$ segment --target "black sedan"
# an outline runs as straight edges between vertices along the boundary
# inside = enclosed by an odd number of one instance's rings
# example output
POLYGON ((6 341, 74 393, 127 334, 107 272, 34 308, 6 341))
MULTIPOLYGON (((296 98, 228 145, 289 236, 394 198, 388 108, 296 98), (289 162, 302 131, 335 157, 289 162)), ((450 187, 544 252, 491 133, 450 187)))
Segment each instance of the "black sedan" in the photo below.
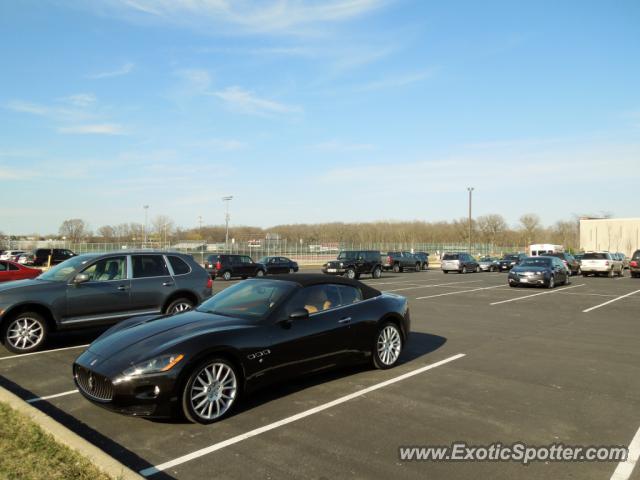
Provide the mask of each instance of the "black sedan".
POLYGON ((298 263, 286 257, 274 256, 266 256, 259 259, 257 263, 263 264, 266 268, 268 274, 273 275, 271 274, 291 273, 298 272, 299 268, 298 263))
POLYGON ((123 322, 104 333, 73 364, 74 379, 81 393, 89 400, 110 410, 129 415, 168 417, 183 414, 190 422, 211 423, 227 415, 241 396, 267 384, 345 364, 369 362, 376 368, 385 369, 395 366, 407 341, 410 329, 410 319, 407 301, 404 297, 383 293, 355 280, 315 274, 298 274, 266 279, 250 279, 225 289, 192 311, 170 316, 149 316, 123 322))
POLYGON ((511 269, 508 276, 508 282, 511 287, 526 286, 541 286, 549 288, 553 288, 557 285, 566 285, 570 283, 570 273, 561 260, 556 257, 541 256, 537 257, 527 257, 511 269))
POLYGON ((524 260, 527 256, 523 254, 505 254, 502 259, 499 260, 497 264, 498 268, 498 271, 504 272, 509 271, 514 267, 524 260))

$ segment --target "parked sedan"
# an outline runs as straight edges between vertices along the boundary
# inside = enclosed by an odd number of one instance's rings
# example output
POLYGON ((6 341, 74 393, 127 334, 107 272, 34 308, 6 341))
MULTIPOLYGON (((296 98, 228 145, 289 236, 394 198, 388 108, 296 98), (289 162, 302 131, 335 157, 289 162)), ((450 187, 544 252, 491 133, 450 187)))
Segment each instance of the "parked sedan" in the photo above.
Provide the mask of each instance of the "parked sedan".
POLYGON ((266 256, 259 259, 257 263, 261 264, 265 266, 268 274, 272 274, 291 273, 298 272, 299 268, 298 263, 286 257, 270 256, 266 256))
POLYGON ((504 272, 510 271, 514 267, 524 260, 527 256, 523 254, 505 254, 502 259, 500 259, 498 263, 499 271, 504 272))
POLYGON ((478 263, 481 271, 494 272, 498 271, 499 267, 498 265, 499 259, 496 257, 486 256, 479 259, 478 263))
POLYGON ((543 256, 537 257, 528 257, 524 259, 510 270, 508 277, 508 283, 511 287, 526 286, 542 286, 548 288, 553 288, 557 285, 565 285, 570 283, 570 276, 569 272, 560 259, 556 257, 543 256))
POLYGON ((392 368, 397 364, 410 333, 410 318, 407 300, 401 296, 383 293, 356 280, 318 274, 301 274, 249 280, 234 285, 217 294, 193 311, 171 316, 146 317, 121 323, 103 334, 74 362, 73 371, 76 385, 85 398, 102 407, 122 414, 157 417, 185 416, 187 420, 204 424, 212 423, 228 415, 240 397, 249 394, 258 388, 296 376, 312 374, 339 365, 367 362, 380 369, 392 368))
POLYGON ((18 280, 31 279, 37 277, 42 273, 41 270, 27 267, 15 262, 7 261, 0 261, 0 282, 4 282, 18 280))
POLYGON ((0 286, 0 339, 7 349, 16 353, 28 353, 39 349, 46 341, 50 331, 74 329, 91 326, 108 325, 132 316, 154 313, 172 313, 189 310, 211 295, 212 281, 206 271, 189 256, 183 254, 146 251, 142 253, 87 254, 74 257, 54 267, 33 279, 5 283, 0 286))

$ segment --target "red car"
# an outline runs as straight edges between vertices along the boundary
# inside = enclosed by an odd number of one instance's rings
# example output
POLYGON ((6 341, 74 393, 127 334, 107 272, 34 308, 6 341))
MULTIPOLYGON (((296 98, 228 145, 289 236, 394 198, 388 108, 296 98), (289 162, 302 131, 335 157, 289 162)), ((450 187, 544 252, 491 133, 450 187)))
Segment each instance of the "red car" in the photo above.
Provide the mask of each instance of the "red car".
POLYGON ((4 261, 0 261, 0 282, 35 278, 41 274, 41 270, 33 268, 30 268, 12 261, 4 261))

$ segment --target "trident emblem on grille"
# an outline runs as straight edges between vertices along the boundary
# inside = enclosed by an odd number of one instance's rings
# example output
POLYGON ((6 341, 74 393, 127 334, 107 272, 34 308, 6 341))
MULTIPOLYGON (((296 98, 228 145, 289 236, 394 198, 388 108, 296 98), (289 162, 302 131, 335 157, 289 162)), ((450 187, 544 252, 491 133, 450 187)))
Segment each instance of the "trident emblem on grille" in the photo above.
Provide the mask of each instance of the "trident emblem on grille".
POLYGON ((90 374, 88 378, 88 386, 91 391, 93 391, 95 388, 95 382, 93 374, 90 374))

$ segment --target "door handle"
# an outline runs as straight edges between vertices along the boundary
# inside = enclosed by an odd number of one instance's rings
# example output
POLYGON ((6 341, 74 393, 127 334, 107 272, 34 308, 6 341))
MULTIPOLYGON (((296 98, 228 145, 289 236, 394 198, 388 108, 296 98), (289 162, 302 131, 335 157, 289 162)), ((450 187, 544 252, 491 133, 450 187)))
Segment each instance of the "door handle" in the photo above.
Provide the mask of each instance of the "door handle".
POLYGON ((169 282, 170 281, 166 282, 162 282, 164 283, 161 285, 166 286, 173 286, 173 282, 169 282))
POLYGON ((128 289, 129 288, 125 285, 121 285, 117 287, 117 290, 122 291, 124 291, 128 289))
POLYGON ((346 317, 339 320, 338 323, 343 324, 350 323, 352 319, 350 318, 352 317, 346 317))

